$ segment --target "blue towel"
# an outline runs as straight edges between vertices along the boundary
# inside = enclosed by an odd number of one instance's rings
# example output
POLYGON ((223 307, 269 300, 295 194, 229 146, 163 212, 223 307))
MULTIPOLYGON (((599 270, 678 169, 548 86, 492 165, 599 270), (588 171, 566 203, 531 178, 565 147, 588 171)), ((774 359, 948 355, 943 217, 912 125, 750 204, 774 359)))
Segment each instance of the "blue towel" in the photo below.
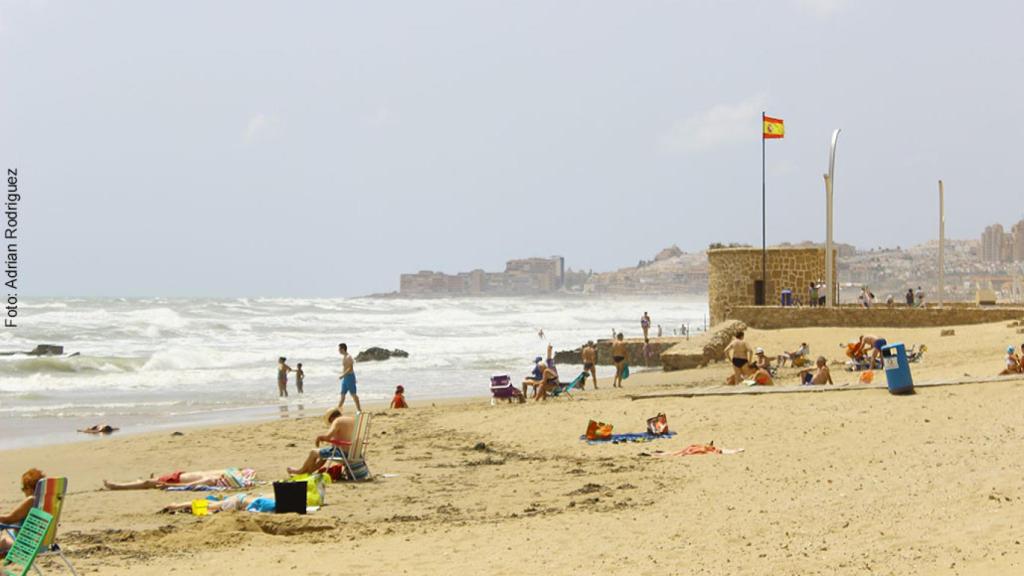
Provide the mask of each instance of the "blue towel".
POLYGON ((602 439, 588 440, 585 435, 581 435, 580 439, 592 445, 597 444, 615 444, 631 442, 648 442, 657 439, 669 438, 675 435, 675 432, 670 432, 660 435, 654 435, 647 432, 642 433, 635 433, 613 434, 609 439, 602 439))
POLYGON ((227 487, 218 486, 198 485, 196 486, 170 486, 164 487, 164 491, 201 491, 214 492, 227 490, 227 487))

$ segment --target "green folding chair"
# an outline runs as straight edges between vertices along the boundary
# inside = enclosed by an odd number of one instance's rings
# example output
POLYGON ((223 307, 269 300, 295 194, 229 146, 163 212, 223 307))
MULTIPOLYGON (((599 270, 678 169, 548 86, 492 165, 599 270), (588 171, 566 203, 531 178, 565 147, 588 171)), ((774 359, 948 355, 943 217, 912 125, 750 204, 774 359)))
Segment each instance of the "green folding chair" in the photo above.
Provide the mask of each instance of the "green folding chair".
MULTIPOLYGON (((39 556, 56 555, 62 560, 72 574, 77 576, 76 571, 56 541, 57 531, 67 490, 68 482, 67 477, 44 477, 37 482, 35 489, 35 503, 34 508, 39 509, 52 516, 53 520, 40 545, 39 556)), ((8 533, 13 538, 21 527, 20 525, 12 525, 0 524, 0 529, 8 533)), ((36 567, 36 573, 41 571, 36 567)))
POLYGON ((5 576, 25 576, 33 566, 53 521, 53 516, 38 508, 32 508, 18 530, 16 538, 12 547, 0 566, 0 575, 5 576), (11 569, 12 565, 20 568, 11 569))

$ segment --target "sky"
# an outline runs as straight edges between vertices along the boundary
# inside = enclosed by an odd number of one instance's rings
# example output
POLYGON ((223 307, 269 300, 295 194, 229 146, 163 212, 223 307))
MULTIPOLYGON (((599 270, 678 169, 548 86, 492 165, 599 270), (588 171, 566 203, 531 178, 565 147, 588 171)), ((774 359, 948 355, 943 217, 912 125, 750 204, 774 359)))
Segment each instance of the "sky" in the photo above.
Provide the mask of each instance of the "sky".
POLYGON ((786 120, 786 138, 766 142, 767 242, 824 241, 824 178, 831 130, 841 127, 835 176, 835 240, 866 248, 917 244, 937 237, 937 180, 945 180, 949 238, 974 238, 993 221, 1008 226, 1024 216, 1024 196, 1018 175, 1024 126, 1024 4, 1012 2, 801 0, 750 1, 464 0, 349 2, 78 2, 3 0, 0 11, 0 164, 19 168, 21 291, 39 296, 349 296, 397 290, 400 272, 501 270, 508 258, 559 255, 574 269, 608 270, 636 264, 672 244, 694 252, 713 242, 761 243, 761 112, 786 120))

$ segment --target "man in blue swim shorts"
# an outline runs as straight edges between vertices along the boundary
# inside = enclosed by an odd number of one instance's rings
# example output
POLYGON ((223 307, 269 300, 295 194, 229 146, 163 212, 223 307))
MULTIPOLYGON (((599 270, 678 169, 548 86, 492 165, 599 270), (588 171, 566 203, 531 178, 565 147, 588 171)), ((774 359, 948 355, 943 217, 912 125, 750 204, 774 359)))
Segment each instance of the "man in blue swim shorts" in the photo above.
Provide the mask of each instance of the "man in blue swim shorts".
POLYGON ((343 406, 347 395, 350 393, 356 406, 357 412, 361 412, 361 405, 357 394, 356 381, 356 377, 354 371, 354 360, 348 353, 346 344, 341 342, 338 346, 339 353, 342 355, 342 371, 340 377, 340 401, 338 406, 339 410, 343 410, 343 406))

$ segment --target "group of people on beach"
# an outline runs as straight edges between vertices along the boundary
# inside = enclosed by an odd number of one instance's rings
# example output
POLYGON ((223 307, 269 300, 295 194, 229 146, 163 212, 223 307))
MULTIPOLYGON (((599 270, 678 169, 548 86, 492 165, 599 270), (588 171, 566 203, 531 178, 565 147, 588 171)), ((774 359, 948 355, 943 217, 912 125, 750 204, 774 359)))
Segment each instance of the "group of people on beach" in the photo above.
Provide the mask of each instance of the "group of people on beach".
MULTIPOLYGON (((341 356, 341 371, 339 375, 339 391, 340 397, 338 406, 339 410, 343 409, 347 396, 351 396, 357 411, 362 411, 357 389, 357 381, 354 368, 354 357, 348 353, 348 347, 346 343, 338 343, 338 351, 341 356)), ((295 372, 295 382, 298 393, 303 395, 303 387, 305 374, 302 367, 302 363, 298 363, 295 370, 288 366, 286 357, 281 356, 278 360, 277 375, 278 388, 280 397, 288 397, 287 389, 288 373, 295 372)), ((404 386, 400 385, 396 389, 390 407, 399 409, 408 407, 404 397, 405 391, 404 386)))
MULTIPOLYGON (((773 385, 778 368, 785 366, 787 362, 794 367, 800 367, 807 364, 810 351, 809 346, 804 342, 795 350, 777 355, 777 366, 772 366, 772 360, 761 347, 751 347, 745 340, 745 332, 741 330, 736 332, 733 338, 723 351, 732 364, 733 372, 726 380, 726 384, 733 385, 744 383, 751 385, 773 385)), ((802 369, 797 373, 802 385, 816 385, 833 384, 832 377, 825 357, 819 356, 815 361, 814 366, 802 369)))
POLYGON ((294 371, 296 389, 298 394, 303 394, 304 379, 305 375, 302 366, 301 362, 297 364, 294 370, 287 364, 287 358, 282 356, 278 358, 277 379, 279 397, 289 397, 287 386, 289 373, 294 371))

